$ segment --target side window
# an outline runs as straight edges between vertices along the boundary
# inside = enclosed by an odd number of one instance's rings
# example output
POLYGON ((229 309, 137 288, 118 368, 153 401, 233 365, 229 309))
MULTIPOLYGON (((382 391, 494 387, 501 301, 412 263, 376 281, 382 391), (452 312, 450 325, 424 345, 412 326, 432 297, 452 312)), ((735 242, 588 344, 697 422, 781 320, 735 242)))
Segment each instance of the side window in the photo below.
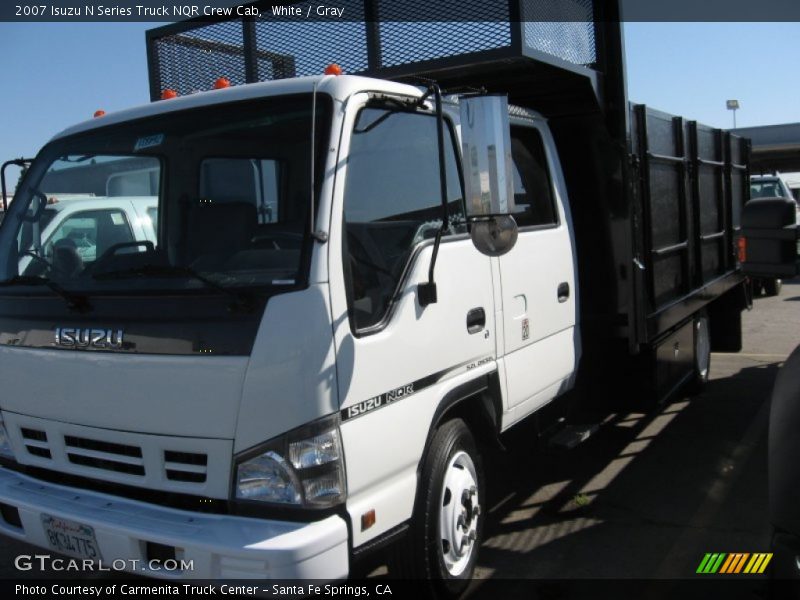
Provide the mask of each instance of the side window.
POLYGON ((62 254, 69 253, 74 253, 85 263, 94 261, 112 246, 121 243, 135 241, 124 211, 114 209, 105 209, 103 210, 85 211, 77 213, 66 218, 55 230, 45 244, 45 255, 52 258, 58 249, 62 254))
MULTIPOLYGON (((353 131, 344 192, 345 231, 344 250, 345 270, 353 318, 357 329, 368 328, 380 322, 387 313, 394 293, 415 247, 422 242, 434 238, 442 223, 442 214, 436 128, 434 116, 372 108, 361 110, 353 131)), ((452 132, 446 132, 446 163, 449 218, 448 235, 465 232, 463 199, 452 132)))
POLYGON ((519 227, 556 225, 558 221, 552 184, 547 163, 545 151, 541 136, 535 129, 523 127, 512 127, 511 133, 512 153, 514 164, 514 193, 517 212, 513 215, 519 227))

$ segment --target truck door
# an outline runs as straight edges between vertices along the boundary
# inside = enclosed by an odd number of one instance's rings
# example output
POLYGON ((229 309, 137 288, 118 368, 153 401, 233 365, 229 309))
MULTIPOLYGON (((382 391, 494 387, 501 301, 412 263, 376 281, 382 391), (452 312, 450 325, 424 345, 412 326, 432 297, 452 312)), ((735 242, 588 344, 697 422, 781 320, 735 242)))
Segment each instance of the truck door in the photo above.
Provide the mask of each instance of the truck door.
POLYGON ((507 409, 515 409, 508 419, 512 422, 547 402, 563 391, 576 366, 576 291, 573 255, 568 216, 564 209, 566 196, 559 177, 551 138, 534 127, 512 126, 511 136, 514 165, 514 192, 517 211, 514 215, 519 227, 519 236, 516 246, 499 260, 502 288, 502 309, 504 333, 504 357, 507 381, 507 409))
POLYGON ((366 106, 355 111, 344 124, 343 148, 349 148, 346 161, 339 160, 334 201, 334 223, 329 244, 331 301, 337 349, 336 364, 341 407, 342 431, 348 474, 349 511, 361 515, 360 508, 377 510, 379 525, 362 534, 354 527, 356 543, 409 516, 414 502, 417 469, 434 416, 442 401, 495 370, 496 347, 491 259, 477 252, 465 231, 463 199, 452 127, 445 130, 449 224, 441 244, 435 269, 438 302, 421 307, 416 286, 427 281, 434 237, 442 221, 435 116, 419 112, 366 106))

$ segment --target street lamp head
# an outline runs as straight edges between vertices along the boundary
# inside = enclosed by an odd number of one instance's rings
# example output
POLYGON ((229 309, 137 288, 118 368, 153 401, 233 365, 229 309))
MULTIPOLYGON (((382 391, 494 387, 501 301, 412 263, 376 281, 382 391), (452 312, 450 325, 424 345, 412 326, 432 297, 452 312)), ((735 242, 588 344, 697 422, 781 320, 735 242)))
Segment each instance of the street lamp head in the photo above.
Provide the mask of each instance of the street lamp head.
POLYGON ((736 110, 740 108, 739 103, 739 101, 735 99, 731 99, 733 100, 727 100, 726 102, 726 106, 728 110, 736 110))

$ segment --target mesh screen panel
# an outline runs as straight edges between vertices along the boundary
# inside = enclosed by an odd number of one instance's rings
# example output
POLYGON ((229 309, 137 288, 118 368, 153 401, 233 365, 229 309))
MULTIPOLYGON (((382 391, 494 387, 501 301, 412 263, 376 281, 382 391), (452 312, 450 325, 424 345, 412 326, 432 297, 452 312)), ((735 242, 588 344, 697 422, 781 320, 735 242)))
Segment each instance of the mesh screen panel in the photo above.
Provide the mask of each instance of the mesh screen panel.
POLYGON ((211 89, 215 80, 221 76, 227 77, 234 85, 246 83, 243 37, 243 26, 241 20, 237 20, 204 25, 186 32, 160 38, 155 41, 155 52, 157 57, 159 90, 174 89, 182 96, 193 92, 211 89))
POLYGON ((292 57, 293 73, 275 72, 275 62, 264 58, 258 58, 258 79, 262 81, 294 76, 320 75, 328 64, 335 63, 341 66, 345 73, 355 73, 365 71, 368 67, 366 46, 364 42, 366 38, 366 25, 362 22, 280 22, 259 20, 256 24, 256 42, 259 56, 269 53, 292 57))
POLYGON ((523 38, 525 45, 535 50, 541 51, 576 65, 590 65, 596 62, 596 54, 593 0, 525 0, 522 4, 523 38))
POLYGON ((380 23, 379 28, 381 38, 382 66, 389 67, 435 59, 455 56, 467 53, 511 46, 511 29, 509 23, 487 21, 481 22, 418 22, 392 21, 380 23))
POLYGON ((252 21, 239 18, 213 23, 199 23, 187 30, 151 38, 151 75, 154 97, 169 87, 182 95, 211 88, 218 77, 225 76, 234 84, 322 73, 325 66, 335 61, 348 73, 356 73, 497 49, 511 49, 516 34, 527 48, 546 53, 576 65, 593 65, 596 61, 593 0, 441 0, 434 2, 427 0, 339 0, 336 6, 344 8, 347 21, 314 16, 318 2, 303 0, 292 5, 311 18, 283 17, 266 13, 252 21), (517 9, 523 24, 512 22, 517 9), (456 20, 464 15, 470 20, 456 20))

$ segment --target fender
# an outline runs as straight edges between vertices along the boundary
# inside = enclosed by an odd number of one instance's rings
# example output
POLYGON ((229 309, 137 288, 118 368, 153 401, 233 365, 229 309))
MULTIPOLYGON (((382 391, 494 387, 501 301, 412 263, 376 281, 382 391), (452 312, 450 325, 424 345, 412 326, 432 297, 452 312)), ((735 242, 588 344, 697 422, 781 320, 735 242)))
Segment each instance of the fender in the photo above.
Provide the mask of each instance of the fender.
POLYGON ((428 452, 433 433, 441 423, 446 415, 471 398, 480 396, 479 406, 481 415, 485 416, 493 431, 493 441, 499 444, 499 439, 502 411, 503 413, 498 372, 496 370, 464 383, 449 391, 442 399, 436 409, 433 416, 426 441, 417 470, 418 477, 428 452))

